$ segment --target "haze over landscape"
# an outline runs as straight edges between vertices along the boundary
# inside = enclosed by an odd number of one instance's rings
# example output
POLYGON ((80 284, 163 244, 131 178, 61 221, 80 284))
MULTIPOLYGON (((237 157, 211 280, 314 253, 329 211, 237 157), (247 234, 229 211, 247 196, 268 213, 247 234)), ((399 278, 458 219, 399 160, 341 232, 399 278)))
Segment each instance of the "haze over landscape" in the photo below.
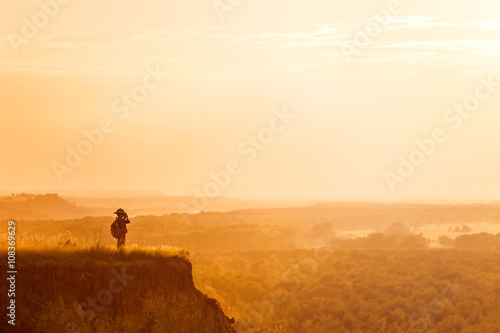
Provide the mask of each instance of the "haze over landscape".
POLYGON ((500 140, 500 2, 496 0, 361 0, 348 2, 281 0, 142 1, 134 4, 116 0, 33 0, 0 2, 0 218, 5 228, 0 231, 0 256, 7 264, 1 272, 1 332, 346 333, 500 333, 500 287, 500 155, 496 154, 500 140))

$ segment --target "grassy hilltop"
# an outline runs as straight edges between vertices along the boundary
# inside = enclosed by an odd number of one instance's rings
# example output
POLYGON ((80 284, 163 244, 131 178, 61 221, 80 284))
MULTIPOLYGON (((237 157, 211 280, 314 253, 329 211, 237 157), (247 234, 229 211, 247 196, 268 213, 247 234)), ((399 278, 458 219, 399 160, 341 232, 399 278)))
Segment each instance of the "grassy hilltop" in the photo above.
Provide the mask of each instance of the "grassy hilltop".
MULTIPOLYGON (((188 252, 180 248, 162 247, 141 248, 136 246, 119 251, 109 246, 99 247, 85 245, 70 241, 65 243, 49 242, 32 242, 18 245, 17 254, 17 265, 16 300, 17 310, 16 331, 45 332, 223 332, 234 332, 229 318, 225 316, 216 300, 207 297, 195 288, 192 275, 192 268, 188 252)), ((6 279, 6 273, 2 272, 2 280, 6 279)))

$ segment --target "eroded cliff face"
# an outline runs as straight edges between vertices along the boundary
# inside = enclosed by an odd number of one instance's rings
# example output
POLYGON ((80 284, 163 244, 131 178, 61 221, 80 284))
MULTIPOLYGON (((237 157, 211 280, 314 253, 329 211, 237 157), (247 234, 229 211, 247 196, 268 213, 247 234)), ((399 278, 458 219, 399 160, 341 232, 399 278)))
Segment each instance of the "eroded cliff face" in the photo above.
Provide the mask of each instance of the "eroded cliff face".
MULTIPOLYGON (((186 259, 177 257, 119 256, 80 253, 73 255, 69 252, 63 255, 34 253, 18 255, 18 266, 16 300, 16 332, 197 332, 203 333, 226 332, 235 332, 229 320, 220 308, 216 300, 208 298, 196 289, 193 282, 191 263, 186 259)), ((2 281, 6 279, 6 273, 2 272, 2 281)))

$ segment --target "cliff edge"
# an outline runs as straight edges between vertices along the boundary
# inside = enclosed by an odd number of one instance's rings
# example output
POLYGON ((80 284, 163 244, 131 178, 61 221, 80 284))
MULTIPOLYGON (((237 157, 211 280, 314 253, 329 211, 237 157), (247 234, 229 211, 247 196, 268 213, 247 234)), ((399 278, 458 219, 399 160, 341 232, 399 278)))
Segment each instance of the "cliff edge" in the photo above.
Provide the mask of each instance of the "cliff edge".
MULTIPOLYGON (((218 333, 235 332, 230 319, 224 314, 216 300, 207 297, 195 288, 192 275, 192 266, 187 256, 169 256, 136 252, 88 250, 68 250, 66 251, 19 251, 17 263, 16 292, 16 325, 14 329, 19 332, 183 332, 218 333)), ((7 278, 6 273, 2 271, 2 281, 7 278)))

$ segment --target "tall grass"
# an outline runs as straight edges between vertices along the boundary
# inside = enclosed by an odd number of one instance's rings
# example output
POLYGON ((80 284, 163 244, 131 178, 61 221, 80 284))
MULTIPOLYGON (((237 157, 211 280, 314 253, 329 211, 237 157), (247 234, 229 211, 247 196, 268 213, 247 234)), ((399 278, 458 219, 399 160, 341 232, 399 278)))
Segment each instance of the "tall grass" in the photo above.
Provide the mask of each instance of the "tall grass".
MULTIPOLYGON (((87 239, 73 237, 69 231, 58 235, 46 238, 42 235, 34 234, 24 234, 16 238, 16 253, 22 255, 36 252, 48 255, 61 256, 68 256, 79 255, 84 256, 109 257, 107 256, 126 259, 150 257, 148 258, 162 258, 177 257, 189 260, 189 252, 182 248, 167 246, 140 246, 135 244, 119 249, 111 245, 104 245, 99 241, 91 241, 87 239)), ((5 255, 9 246, 7 233, 4 233, 0 235, 0 248, 5 255)))

